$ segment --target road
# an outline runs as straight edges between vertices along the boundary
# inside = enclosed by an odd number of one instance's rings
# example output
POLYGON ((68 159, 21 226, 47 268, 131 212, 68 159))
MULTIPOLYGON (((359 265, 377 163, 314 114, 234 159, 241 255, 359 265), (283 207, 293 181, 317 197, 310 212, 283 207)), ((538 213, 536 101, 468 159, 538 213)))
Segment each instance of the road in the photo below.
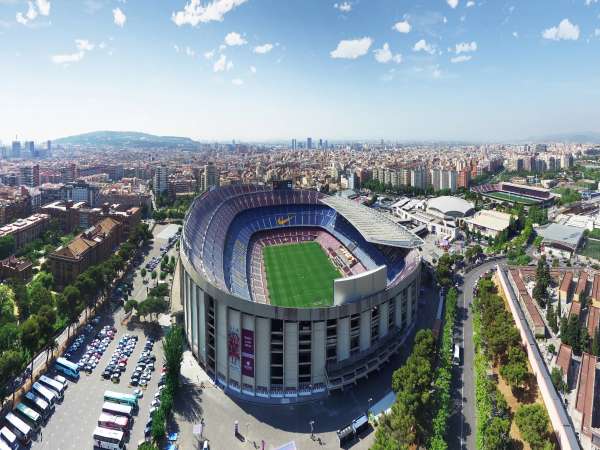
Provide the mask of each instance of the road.
POLYGON ((462 355, 461 364, 453 367, 452 400, 452 410, 448 426, 449 433, 448 446, 450 450, 475 449, 476 420, 474 374, 474 351, 472 314, 470 307, 473 300, 473 288, 482 274, 488 270, 505 261, 504 258, 481 264, 463 276, 463 284, 459 290, 457 321, 454 332, 454 342, 462 348, 462 355))
MULTIPOLYGON (((117 328, 116 339, 110 344, 93 373, 89 375, 82 373, 80 380, 76 383, 70 382, 62 403, 56 406, 56 410, 42 430, 33 441, 31 448, 35 450, 78 450, 92 448, 92 434, 101 411, 104 390, 111 390, 122 392, 132 392, 133 388, 128 388, 127 383, 143 348, 147 332, 142 327, 122 324, 125 314, 122 308, 107 303, 98 314, 101 319, 100 325, 112 325, 117 328), (126 333, 139 335, 139 339, 120 384, 113 384, 109 381, 102 379, 101 374, 116 347, 115 342, 126 333)), ((143 397, 140 401, 140 410, 135 418, 127 448, 137 448, 137 442, 143 439, 143 432, 153 395, 157 391, 158 375, 163 359, 162 344, 158 341, 154 346, 154 353, 157 359, 155 372, 143 397)), ((167 226, 157 225, 154 231, 154 241, 147 249, 140 267, 144 265, 155 256, 160 255, 160 247, 165 245, 171 231, 176 231, 177 227, 168 229, 167 226)), ((132 297, 141 300, 145 299, 146 285, 143 284, 140 271, 136 269, 133 276, 134 292, 132 297)))

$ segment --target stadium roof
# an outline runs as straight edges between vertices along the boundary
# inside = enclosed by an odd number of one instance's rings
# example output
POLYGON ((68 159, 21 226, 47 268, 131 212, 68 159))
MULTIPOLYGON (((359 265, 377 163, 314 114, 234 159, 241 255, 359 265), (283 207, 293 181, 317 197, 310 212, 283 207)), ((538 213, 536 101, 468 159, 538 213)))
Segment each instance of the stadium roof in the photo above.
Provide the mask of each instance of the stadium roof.
POLYGON ((334 209, 345 218, 359 231, 366 241, 376 244, 405 248, 414 248, 424 244, 421 239, 402 226, 396 223, 385 214, 379 212, 373 209, 358 203, 338 196, 330 196, 319 199, 322 203, 334 209))

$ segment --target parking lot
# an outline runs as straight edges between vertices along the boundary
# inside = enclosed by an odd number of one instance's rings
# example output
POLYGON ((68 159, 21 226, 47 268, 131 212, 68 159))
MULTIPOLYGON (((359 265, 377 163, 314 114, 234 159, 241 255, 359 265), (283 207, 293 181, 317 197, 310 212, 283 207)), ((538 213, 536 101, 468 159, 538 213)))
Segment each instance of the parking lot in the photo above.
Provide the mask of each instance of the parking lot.
MULTIPOLYGON (((76 382, 69 381, 63 402, 58 404, 54 413, 32 442, 31 449, 58 450, 79 450, 93 448, 92 436, 102 409, 104 391, 108 390, 132 394, 136 388, 128 385, 137 363, 144 350, 144 345, 148 337, 146 330, 121 323, 126 317, 123 309, 110 303, 97 315, 100 319, 91 334, 72 355, 72 361, 77 363, 90 343, 104 326, 115 327, 114 339, 110 339, 103 353, 99 357, 95 367, 90 374, 82 370, 80 379, 76 382), (119 340, 127 334, 138 337, 137 343, 132 349, 118 383, 114 383, 102 376, 117 348, 119 340)), ((163 359, 162 344, 157 338, 152 351, 156 359, 155 368, 139 402, 139 410, 134 417, 133 427, 130 432, 126 447, 136 449, 138 442, 144 439, 144 428, 149 417, 149 413, 154 394, 158 391, 158 384, 163 359)), ((140 264, 141 268, 154 257, 161 255, 160 247, 165 246, 169 236, 177 230, 172 228, 165 233, 167 226, 157 226, 154 231, 155 239, 140 264)), ((132 297, 139 301, 145 299, 146 289, 137 270, 133 277, 133 292, 132 297)))

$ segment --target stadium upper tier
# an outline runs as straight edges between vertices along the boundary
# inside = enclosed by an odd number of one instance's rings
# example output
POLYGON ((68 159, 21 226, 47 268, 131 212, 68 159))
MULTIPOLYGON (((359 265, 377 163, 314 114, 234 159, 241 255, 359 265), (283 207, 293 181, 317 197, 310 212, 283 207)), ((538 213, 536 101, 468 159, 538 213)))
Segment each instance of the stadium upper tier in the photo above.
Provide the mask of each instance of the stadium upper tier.
POLYGON ((405 257, 410 249, 420 244, 420 239, 396 224, 384 222, 379 213, 372 217, 369 208, 333 202, 335 209, 327 204, 332 198, 314 191, 300 190, 273 190, 263 186, 244 185, 223 187, 204 193, 195 200, 187 214, 182 239, 182 249, 196 271, 220 289, 247 300, 254 300, 251 290, 251 250, 254 236, 263 231, 290 228, 316 227, 327 231, 348 248, 368 270, 384 265, 387 266, 388 285, 393 285, 400 276, 405 266, 405 257), (360 214, 381 225, 369 226, 367 222, 360 218, 360 214), (383 238, 377 236, 381 232, 383 238))

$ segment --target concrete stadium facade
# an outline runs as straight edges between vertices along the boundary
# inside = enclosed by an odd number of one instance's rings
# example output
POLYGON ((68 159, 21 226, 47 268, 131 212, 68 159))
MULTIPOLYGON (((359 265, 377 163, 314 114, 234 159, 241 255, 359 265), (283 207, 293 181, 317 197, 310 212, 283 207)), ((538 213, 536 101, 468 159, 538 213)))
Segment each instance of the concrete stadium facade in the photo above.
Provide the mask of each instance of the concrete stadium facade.
MULTIPOLYGON (((399 350, 412 330, 417 313, 421 265, 419 252, 414 249, 408 251, 401 271, 381 290, 357 300, 334 306, 318 308, 298 308, 280 307, 254 301, 231 292, 226 283, 217 282, 203 268, 191 262, 199 245, 191 241, 198 238, 196 228, 186 230, 191 221, 186 219, 181 248, 180 290, 184 309, 184 326, 188 343, 195 357, 210 376, 230 394, 269 403, 286 403, 294 400, 316 398, 330 391, 351 386, 388 361, 393 354, 399 350)), ((203 199, 199 197, 192 207, 197 207, 203 199)))

